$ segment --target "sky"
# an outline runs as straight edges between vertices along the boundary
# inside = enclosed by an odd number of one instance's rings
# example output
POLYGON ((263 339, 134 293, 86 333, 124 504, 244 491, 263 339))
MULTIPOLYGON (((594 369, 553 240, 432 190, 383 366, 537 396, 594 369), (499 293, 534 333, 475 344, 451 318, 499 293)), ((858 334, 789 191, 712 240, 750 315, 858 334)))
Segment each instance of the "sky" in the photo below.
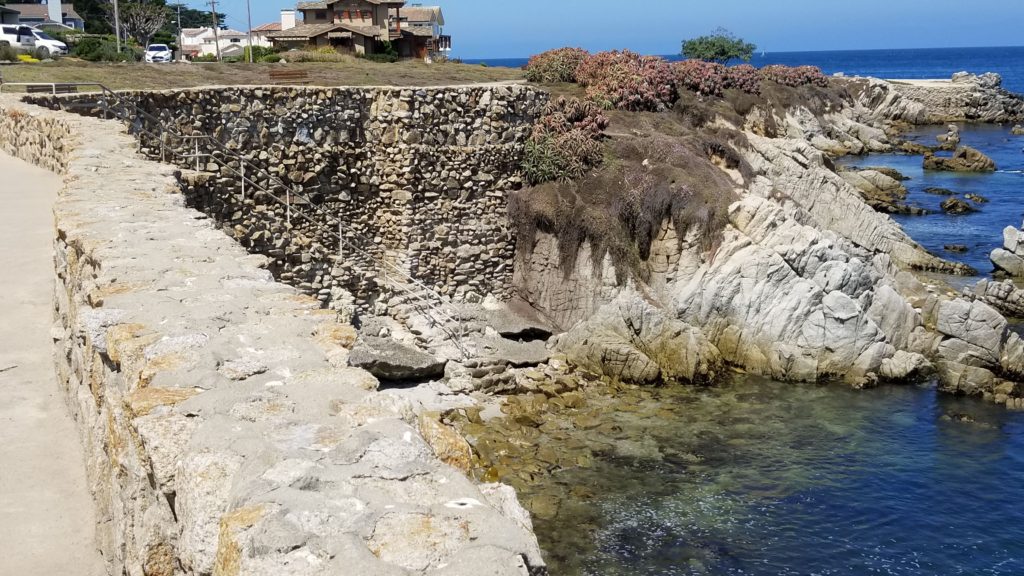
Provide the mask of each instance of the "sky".
MULTIPOLYGON (((453 36, 453 56, 472 59, 525 57, 547 49, 564 46, 578 46, 591 50, 625 48, 648 54, 678 54, 682 39, 705 34, 721 25, 768 52, 826 50, 1024 45, 1024 0, 779 0, 416 0, 424 4, 441 4, 446 20, 445 33, 453 36)), ((286 0, 251 0, 254 26, 278 20, 280 9, 295 6, 286 0)), ((246 0, 218 0, 218 9, 229 14, 227 25, 240 30, 246 29, 246 0)), ((188 4, 199 9, 205 4, 193 0, 188 4)))

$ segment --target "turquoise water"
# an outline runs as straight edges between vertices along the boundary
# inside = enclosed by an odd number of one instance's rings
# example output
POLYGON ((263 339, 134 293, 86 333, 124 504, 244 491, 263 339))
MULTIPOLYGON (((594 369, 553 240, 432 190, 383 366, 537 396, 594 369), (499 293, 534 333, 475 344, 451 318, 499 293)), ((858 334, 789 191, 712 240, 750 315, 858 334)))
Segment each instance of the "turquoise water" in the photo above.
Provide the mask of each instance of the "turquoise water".
POLYGON ((584 441, 595 448, 593 467, 559 470, 520 490, 526 502, 546 493, 559 495, 563 503, 554 517, 535 521, 554 575, 955 575, 1024 575, 1024 415, 983 403, 940 396, 930 387, 894 387, 865 391, 749 380, 713 389, 667 388, 630 401, 630 411, 606 412, 606 424, 563 442, 569 446, 584 441))
MULTIPOLYGON (((909 191, 907 202, 934 212, 926 216, 894 216, 907 233, 931 252, 946 259, 963 262, 975 268, 983 276, 992 271, 989 253, 1002 245, 1002 230, 1008 226, 1019 227, 1024 219, 1024 136, 1012 136, 1009 126, 981 125, 960 125, 962 143, 982 151, 995 161, 999 171, 993 174, 972 174, 924 171, 921 156, 886 154, 843 158, 838 163, 851 166, 886 166, 894 168, 912 179, 903 183, 909 191), (961 198, 967 193, 979 194, 991 201, 986 204, 974 204, 979 212, 961 216, 948 216, 938 207, 945 197, 923 192, 928 187, 939 187, 958 192, 961 198), (962 254, 944 251, 946 244, 962 244, 968 246, 968 253, 962 254)), ((936 145, 935 137, 946 132, 945 126, 928 126, 917 130, 907 137, 928 145, 936 145)))

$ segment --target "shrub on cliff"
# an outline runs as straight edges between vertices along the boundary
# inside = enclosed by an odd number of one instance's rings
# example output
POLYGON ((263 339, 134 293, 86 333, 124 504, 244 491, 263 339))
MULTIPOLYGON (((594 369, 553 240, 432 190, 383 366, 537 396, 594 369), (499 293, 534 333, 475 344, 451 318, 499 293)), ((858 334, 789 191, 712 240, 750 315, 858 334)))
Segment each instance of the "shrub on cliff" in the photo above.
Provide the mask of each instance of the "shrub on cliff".
POLYGON ((600 164, 603 159, 601 141, 602 135, 609 121, 595 104, 577 99, 561 97, 547 105, 541 117, 535 125, 530 139, 527 144, 523 167, 526 178, 532 185, 553 181, 567 181, 580 178, 590 169, 600 164))
POLYGON ((659 111, 676 101, 675 81, 672 69, 668 62, 659 57, 645 56, 627 50, 598 53, 590 56, 582 62, 576 71, 577 83, 587 88, 587 97, 605 107, 634 111, 659 111))
POLYGON ((761 74, 764 79, 789 87, 811 86, 828 87, 828 79, 817 66, 807 66, 791 67, 780 65, 770 65, 761 69, 761 74))
POLYGON ((758 69, 748 64, 743 64, 728 68, 728 87, 734 89, 750 94, 760 94, 761 90, 762 75, 758 69))
POLYGON ((687 60, 673 64, 673 70, 678 88, 692 91, 705 96, 720 96, 727 89, 737 89, 750 94, 760 94, 761 75, 757 69, 749 65, 743 65, 732 67, 727 67, 723 64, 698 60, 687 60))
POLYGON ((549 83, 564 82, 576 82, 576 71, 579 66, 590 54, 585 50, 578 48, 571 48, 567 47, 548 51, 532 56, 525 68, 525 76, 528 81, 549 83))

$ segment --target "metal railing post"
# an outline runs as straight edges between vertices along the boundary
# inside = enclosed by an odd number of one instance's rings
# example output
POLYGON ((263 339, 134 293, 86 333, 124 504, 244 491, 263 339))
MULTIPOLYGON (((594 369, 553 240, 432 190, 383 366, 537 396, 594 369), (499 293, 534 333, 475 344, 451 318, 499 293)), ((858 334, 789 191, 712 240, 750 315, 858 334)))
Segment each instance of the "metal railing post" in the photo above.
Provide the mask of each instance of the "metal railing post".
POLYGON ((199 145, 198 139, 194 139, 195 145, 195 156, 196 168, 196 172, 200 172, 199 145))
POLYGON ((245 167, 245 163, 244 159, 240 161, 241 181, 241 195, 243 204, 246 199, 246 186, 245 167))

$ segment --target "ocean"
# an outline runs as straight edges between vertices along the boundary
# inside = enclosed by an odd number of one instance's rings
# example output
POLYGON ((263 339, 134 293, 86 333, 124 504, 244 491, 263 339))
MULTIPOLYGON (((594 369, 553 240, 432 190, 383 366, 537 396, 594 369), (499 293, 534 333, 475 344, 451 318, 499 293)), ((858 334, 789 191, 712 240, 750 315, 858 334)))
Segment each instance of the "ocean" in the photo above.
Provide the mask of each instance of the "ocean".
MULTIPOLYGON (((905 49, 887 50, 785 52, 757 54, 750 63, 758 67, 773 64, 818 66, 827 74, 843 73, 847 75, 870 76, 889 79, 915 79, 950 78, 955 72, 966 71, 975 73, 994 72, 1002 75, 1006 89, 1024 94, 1024 47, 987 47, 980 48, 905 49)), ((485 63, 489 66, 520 67, 525 66, 529 58, 496 58, 492 59, 466 59, 465 63, 485 63)), ((682 59, 679 55, 662 56, 673 61, 682 59)))

